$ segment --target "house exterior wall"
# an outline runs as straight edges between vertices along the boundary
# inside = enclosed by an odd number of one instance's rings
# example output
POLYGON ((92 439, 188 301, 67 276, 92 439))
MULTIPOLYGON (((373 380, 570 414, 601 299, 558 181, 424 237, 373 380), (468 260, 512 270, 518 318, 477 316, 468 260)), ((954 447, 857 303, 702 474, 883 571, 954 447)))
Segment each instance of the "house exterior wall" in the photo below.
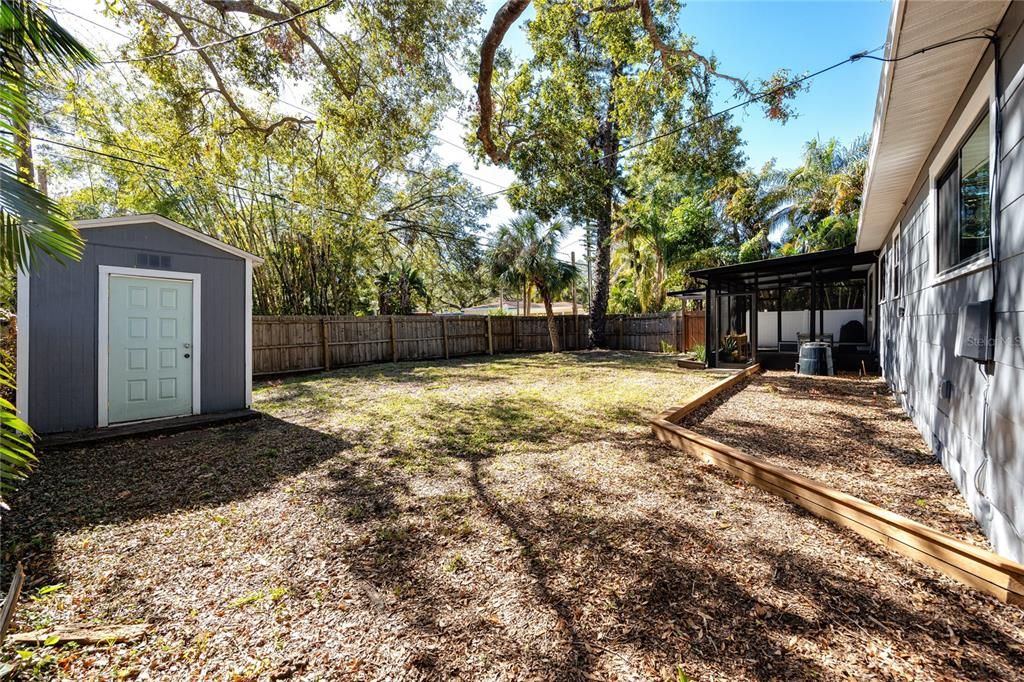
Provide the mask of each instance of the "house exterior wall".
POLYGON ((98 266, 142 267, 200 274, 202 279, 201 296, 201 408, 204 413, 238 409, 246 407, 245 344, 245 260, 156 224, 144 222, 131 226, 91 228, 81 231, 87 245, 81 261, 62 266, 44 258, 32 273, 29 288, 29 333, 28 416, 33 427, 41 434, 95 427, 97 422, 98 366, 98 266), (170 257, 167 267, 140 266, 137 259, 139 253, 170 257))
POLYGON ((885 242, 888 290, 892 285, 892 246, 899 233, 901 295, 879 302, 879 355, 884 377, 935 454, 952 477, 997 552, 1016 561, 1024 561, 1024 541, 1018 531, 1024 531, 1024 348, 1020 345, 1024 334, 1024 88, 1018 85, 1024 74, 1024 7, 1015 2, 1001 24, 999 68, 994 70, 991 48, 986 53, 932 153, 914 191, 885 242), (956 124, 973 115, 969 105, 973 91, 994 87, 1003 113, 1001 155, 996 161, 997 184, 993 211, 998 203, 998 288, 994 290, 996 270, 990 265, 947 280, 937 275, 932 169, 945 161, 942 156, 961 129, 956 124), (986 365, 955 356, 959 308, 963 305, 990 299, 995 291, 997 323, 993 362, 986 365), (948 400, 940 392, 945 380, 953 383, 948 400), (986 74, 998 73, 1000 78, 986 80, 986 74))

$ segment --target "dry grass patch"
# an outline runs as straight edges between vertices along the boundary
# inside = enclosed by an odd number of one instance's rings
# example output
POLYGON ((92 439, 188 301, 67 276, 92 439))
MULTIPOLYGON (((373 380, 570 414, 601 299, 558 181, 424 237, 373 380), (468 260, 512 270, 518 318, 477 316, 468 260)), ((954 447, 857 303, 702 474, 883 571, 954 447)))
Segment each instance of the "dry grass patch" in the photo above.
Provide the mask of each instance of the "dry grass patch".
POLYGON ((666 356, 618 353, 581 353, 367 367, 260 386, 256 406, 271 415, 256 422, 53 455, 14 502, 6 555, 26 558, 36 585, 64 584, 38 600, 30 589, 19 613, 19 630, 49 623, 92 621, 151 622, 154 634, 138 644, 83 649, 44 647, 29 655, 23 677, 255 680, 276 679, 740 679, 1014 677, 1024 668, 1020 611, 1000 605, 665 447, 651 437, 645 418, 711 383, 714 377, 677 370, 666 356))

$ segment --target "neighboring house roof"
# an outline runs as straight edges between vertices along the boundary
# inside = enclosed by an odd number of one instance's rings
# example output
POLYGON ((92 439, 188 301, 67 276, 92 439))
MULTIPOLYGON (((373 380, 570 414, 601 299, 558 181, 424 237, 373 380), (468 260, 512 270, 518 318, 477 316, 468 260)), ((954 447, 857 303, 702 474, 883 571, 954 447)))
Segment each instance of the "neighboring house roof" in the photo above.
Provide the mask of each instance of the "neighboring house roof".
POLYGON ((889 26, 885 57, 889 59, 906 57, 922 49, 946 41, 960 41, 921 53, 899 62, 886 62, 881 73, 872 133, 872 141, 856 243, 858 251, 877 249, 894 223, 914 186, 934 146, 989 43, 985 40, 959 40, 965 37, 995 30, 1009 5, 1009 0, 960 0, 953 2, 936 2, 928 0, 895 0, 889 26))
POLYGON ((256 265, 262 264, 265 259, 225 243, 215 238, 176 222, 158 214, 138 214, 122 216, 74 221, 74 226, 78 229, 136 226, 143 223, 155 223, 161 226, 251 262, 256 265))
MULTIPOLYGON (((499 309, 498 302, 491 302, 475 306, 469 307, 461 309, 461 314, 488 314, 499 309)), ((572 301, 558 301, 552 303, 553 311, 557 314, 572 314, 572 301)), ((503 311, 507 314, 516 314, 521 308, 521 302, 514 300, 504 300, 503 311)), ((538 315, 544 315, 544 310, 543 303, 539 302, 531 302, 531 314, 538 315)), ((585 306, 577 304, 577 308, 578 314, 587 314, 587 310, 585 306)))

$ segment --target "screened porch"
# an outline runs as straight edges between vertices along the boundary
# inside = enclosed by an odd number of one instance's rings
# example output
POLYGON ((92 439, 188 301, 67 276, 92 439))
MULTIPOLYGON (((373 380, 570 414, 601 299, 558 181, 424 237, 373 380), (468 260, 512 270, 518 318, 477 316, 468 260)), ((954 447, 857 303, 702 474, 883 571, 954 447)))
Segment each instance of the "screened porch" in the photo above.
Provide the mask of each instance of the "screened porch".
POLYGON ((800 344, 811 340, 829 342, 837 367, 847 369, 874 368, 875 360, 874 253, 855 253, 852 247, 695 271, 690 274, 704 285, 703 289, 669 294, 682 298, 693 298, 699 293, 703 299, 706 319, 705 354, 707 367, 742 367, 757 362, 768 368, 793 368, 797 361, 800 344))

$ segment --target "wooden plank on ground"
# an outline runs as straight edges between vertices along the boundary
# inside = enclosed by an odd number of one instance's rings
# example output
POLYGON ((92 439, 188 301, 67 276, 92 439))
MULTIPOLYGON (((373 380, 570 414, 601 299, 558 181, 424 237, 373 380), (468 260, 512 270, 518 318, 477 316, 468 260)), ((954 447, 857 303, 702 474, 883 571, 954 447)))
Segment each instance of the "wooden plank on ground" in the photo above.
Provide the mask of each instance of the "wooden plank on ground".
POLYGON ((954 579, 1008 603, 1024 605, 1024 566, 890 511, 753 456, 680 426, 677 422, 755 370, 755 366, 713 385, 685 404, 668 409, 651 420, 652 429, 658 438, 678 449, 724 469, 733 475, 851 530, 890 549, 927 565, 954 579))
POLYGON ((0 610, 0 645, 3 642, 8 628, 13 617, 23 584, 25 580, 25 575, 22 563, 19 561, 16 565, 8 592, 0 610))

